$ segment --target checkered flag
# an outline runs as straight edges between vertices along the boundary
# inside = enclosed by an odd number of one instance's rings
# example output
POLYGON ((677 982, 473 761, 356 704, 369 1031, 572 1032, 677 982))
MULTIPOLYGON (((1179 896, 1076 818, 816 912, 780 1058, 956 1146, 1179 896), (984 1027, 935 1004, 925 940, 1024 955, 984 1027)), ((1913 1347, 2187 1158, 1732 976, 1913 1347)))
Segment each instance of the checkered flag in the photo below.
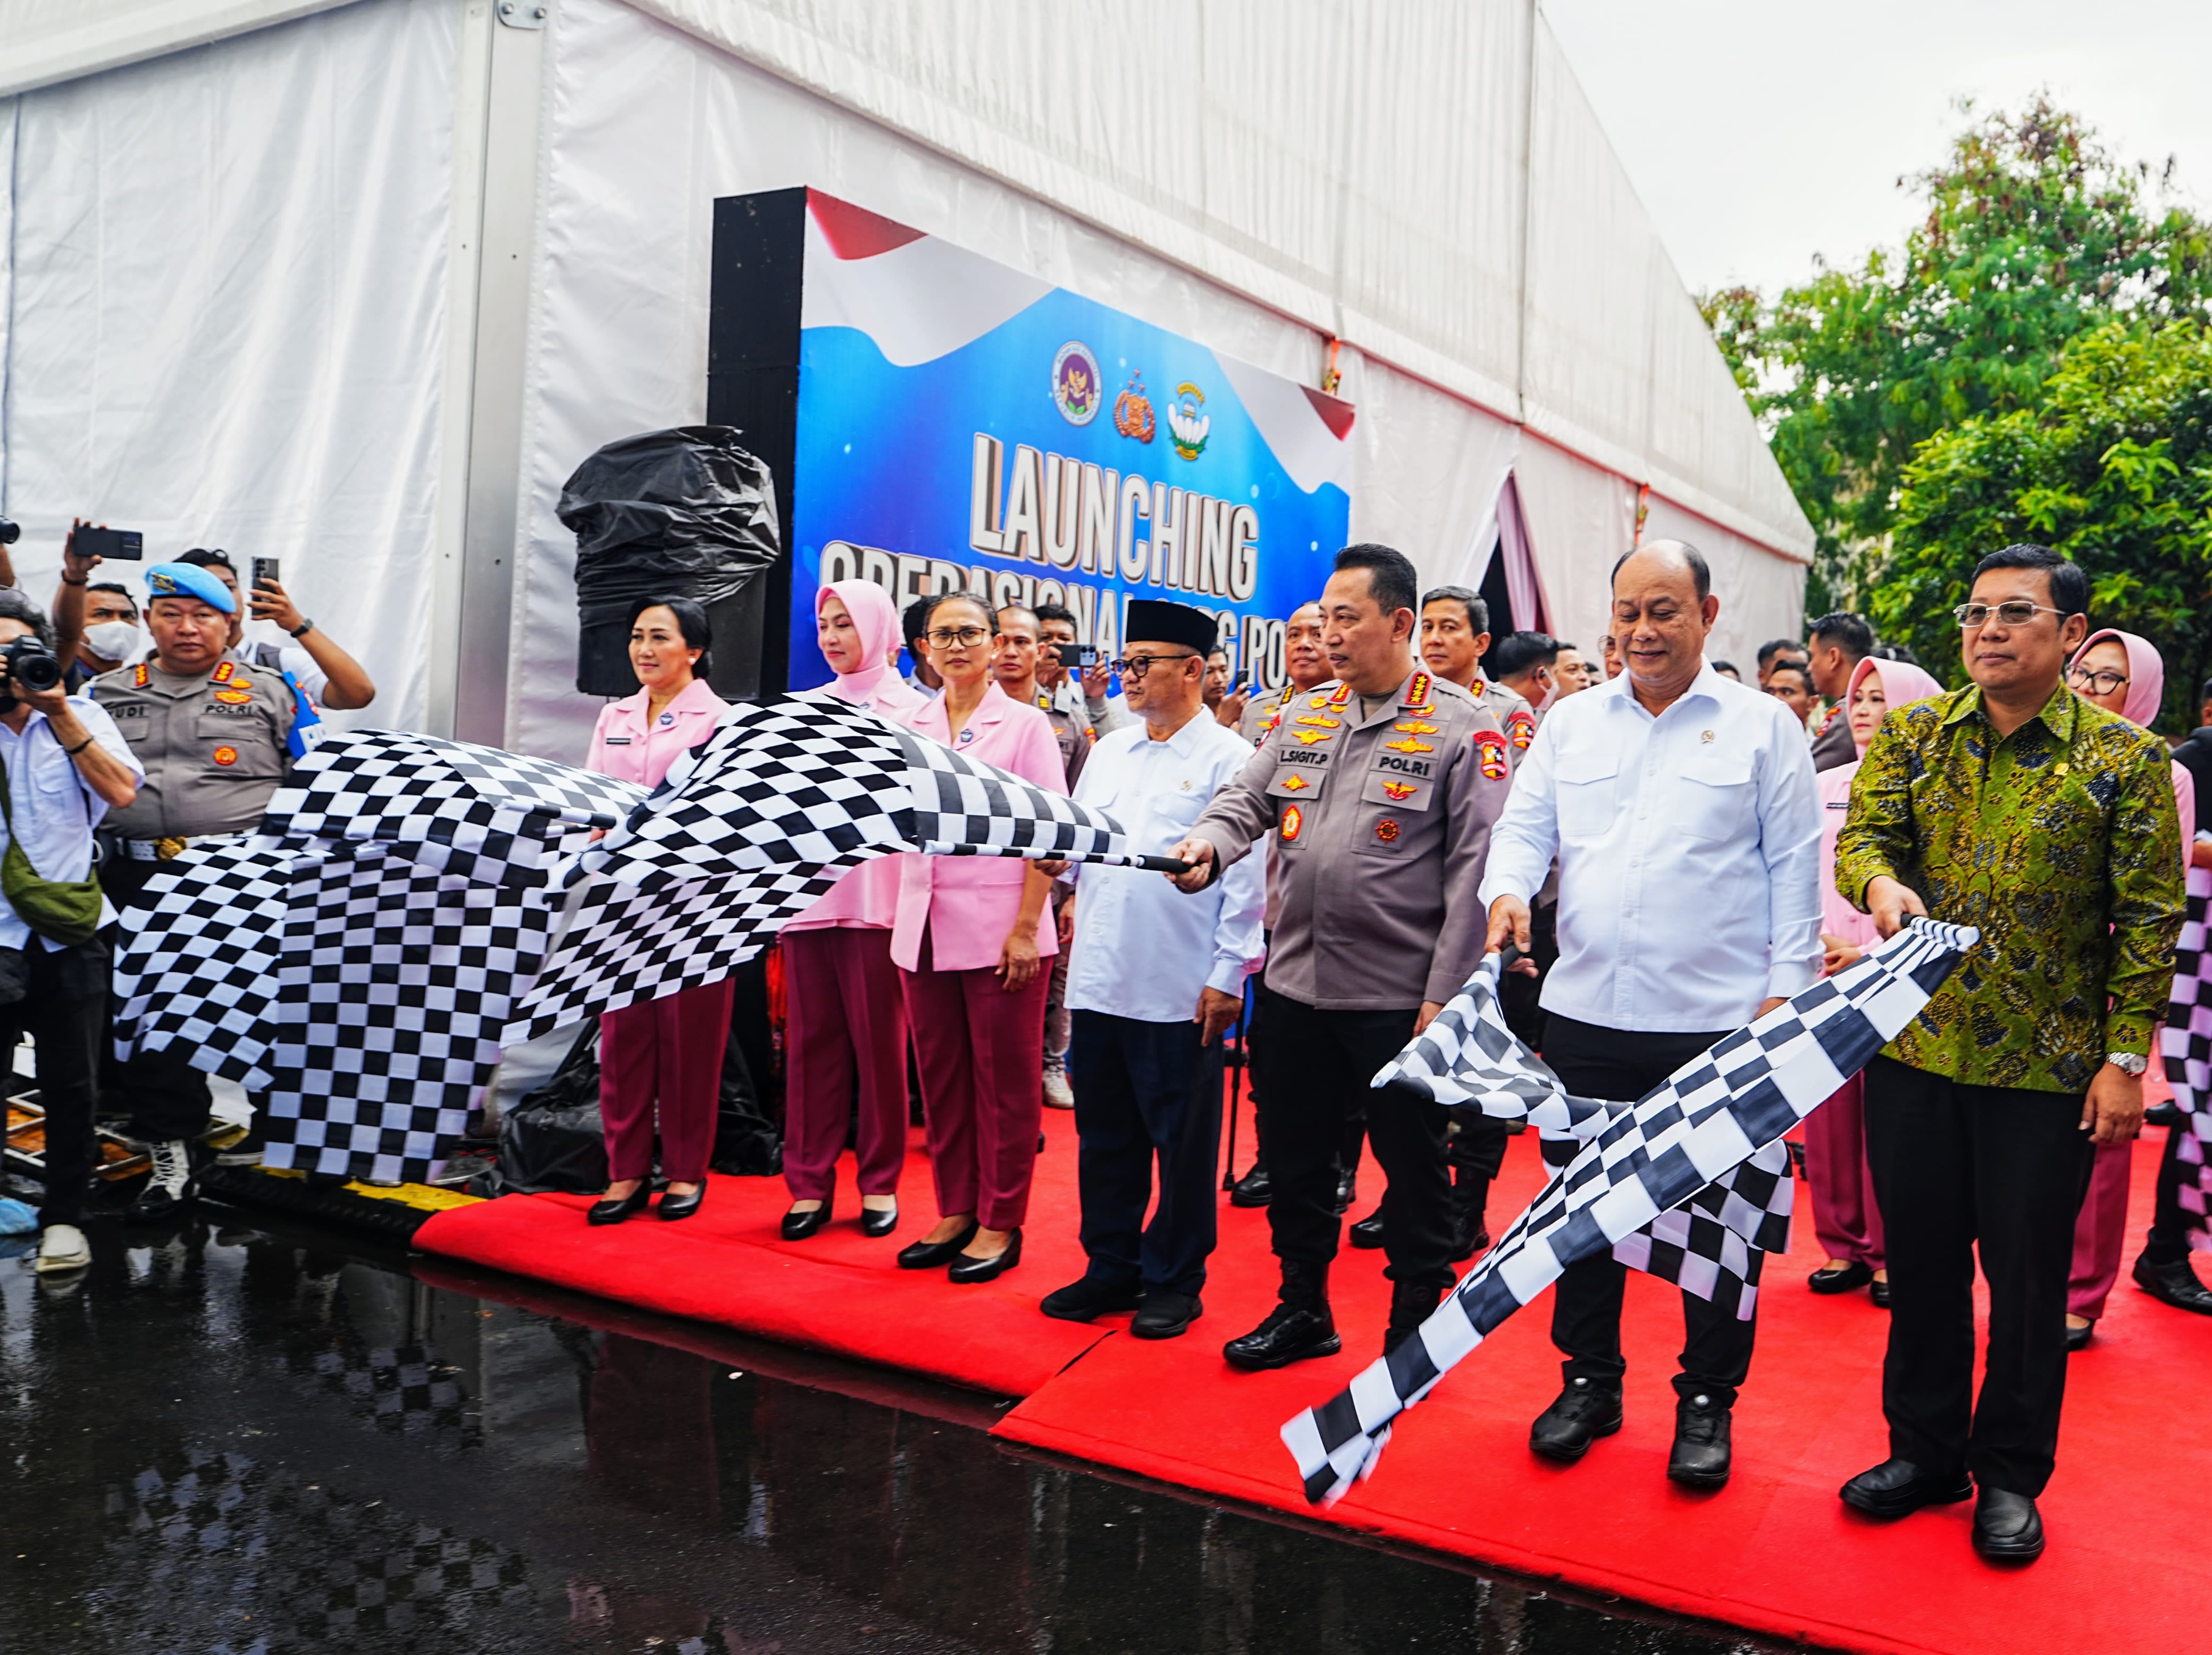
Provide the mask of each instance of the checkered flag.
POLYGON ((386 1179, 422 1177, 456 1134, 504 1043, 725 977, 860 861, 900 852, 1060 858, 1143 864, 1113 819, 828 697, 737 707, 653 792, 556 764, 401 732, 337 733, 304 760, 250 840, 190 851, 161 876, 152 906, 129 912, 117 974, 118 1052, 187 1048, 195 1064, 267 1088, 268 1164, 386 1179))
POLYGON ((1977 940, 1977 931, 1917 918, 1844 972, 1820 982, 1687 1064, 1636 1104, 1599 1118, 1585 1100, 1567 1099, 1553 1076, 1547 1098, 1486 1090, 1486 1075, 1513 1067, 1510 1051, 1496 1049, 1482 1001, 1494 1000, 1498 962, 1488 959, 1468 988, 1376 1081, 1412 1082, 1441 1101, 1476 1104, 1484 1112, 1511 1118, 1559 1118, 1583 1146, 1413 1336, 1362 1373, 1344 1392, 1287 1422, 1281 1430, 1311 1502, 1330 1504, 1372 1472, 1395 1421, 1510 1315, 1557 1279, 1565 1266, 1607 1249, 1697 1291, 1729 1291, 1732 1262, 1727 1237, 1747 1242, 1771 1222, 1776 1195, 1758 1198, 1766 1176, 1787 1186, 1786 1163, 1773 1160, 1784 1135, 1855 1074, 1917 1014, 1977 940), (1441 1040, 1429 1038, 1447 1016, 1455 1020, 1441 1040), (1740 1181, 1753 1167, 1759 1175, 1748 1189, 1740 1181))
POLYGON ((2177 1193, 2179 1204, 2192 1215, 2189 1238, 2196 1248, 2212 1251, 2212 870, 2193 865, 2188 868, 2185 921, 2177 949, 2166 1024, 2160 1032, 2160 1056, 2183 1121, 2169 1130, 2182 1135, 2176 1149, 2177 1161, 2195 1171, 2185 1176, 2177 1193))

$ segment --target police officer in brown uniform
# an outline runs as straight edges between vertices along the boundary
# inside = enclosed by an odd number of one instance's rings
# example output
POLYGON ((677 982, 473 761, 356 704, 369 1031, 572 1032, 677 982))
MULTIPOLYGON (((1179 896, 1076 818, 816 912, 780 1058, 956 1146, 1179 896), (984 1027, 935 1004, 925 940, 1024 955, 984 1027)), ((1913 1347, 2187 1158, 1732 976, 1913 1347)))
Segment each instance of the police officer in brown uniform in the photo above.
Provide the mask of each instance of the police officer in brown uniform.
MULTIPOLYGON (((146 773, 132 804, 109 814, 104 828, 119 840, 116 855, 100 870, 103 886, 119 906, 137 906, 151 876, 194 840, 251 832, 285 775, 295 703, 280 676, 228 658, 228 628, 236 600, 221 580, 198 567, 167 563, 147 570, 147 618, 155 652, 147 661, 100 676, 89 688, 93 699, 114 721, 146 773)), ((206 1130, 210 1098, 205 1077, 173 1049, 141 1054, 116 1067, 111 1082, 126 1093, 132 1111, 131 1135, 149 1142, 155 1173, 130 1212, 134 1219, 158 1219, 191 1197, 188 1143, 206 1130)))
POLYGON ((1194 864, 1176 882, 1196 891, 1271 831, 1281 856, 1281 899, 1267 968, 1267 991, 1288 1004, 1261 1054, 1260 1107, 1273 1186, 1269 1222, 1283 1276, 1279 1306, 1255 1331, 1225 1346, 1224 1357, 1240 1367, 1270 1368, 1340 1349, 1327 1296, 1327 1270, 1337 1250, 1336 1160, 1348 1109, 1366 1106, 1370 1141, 1388 1180, 1382 1207, 1393 1295, 1386 1352, 1419 1327, 1451 1284, 1452 1227, 1443 1112, 1407 1090, 1370 1091, 1371 1077, 1458 992, 1480 958, 1483 924, 1477 893, 1492 825, 1503 809, 1509 779, 1505 735, 1466 693, 1412 667, 1418 585, 1410 562, 1390 548, 1360 544, 1342 550, 1322 599, 1325 646, 1339 681, 1304 697, 1171 853, 1194 864))

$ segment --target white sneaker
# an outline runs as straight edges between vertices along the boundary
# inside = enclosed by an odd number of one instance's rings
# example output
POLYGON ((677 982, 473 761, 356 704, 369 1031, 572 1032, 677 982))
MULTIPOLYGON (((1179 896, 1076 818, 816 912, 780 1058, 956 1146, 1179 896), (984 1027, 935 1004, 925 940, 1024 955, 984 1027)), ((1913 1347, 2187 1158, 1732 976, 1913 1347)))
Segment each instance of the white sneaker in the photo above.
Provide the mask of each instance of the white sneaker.
POLYGON ((33 1270, 40 1274, 55 1274, 87 1268, 92 1261, 86 1237, 77 1227, 66 1224, 52 1224, 44 1229, 33 1270))
POLYGON ((1042 1076, 1042 1100, 1047 1106, 1064 1110, 1073 1110, 1075 1106, 1075 1101, 1066 1072, 1060 1070, 1048 1070, 1042 1076))

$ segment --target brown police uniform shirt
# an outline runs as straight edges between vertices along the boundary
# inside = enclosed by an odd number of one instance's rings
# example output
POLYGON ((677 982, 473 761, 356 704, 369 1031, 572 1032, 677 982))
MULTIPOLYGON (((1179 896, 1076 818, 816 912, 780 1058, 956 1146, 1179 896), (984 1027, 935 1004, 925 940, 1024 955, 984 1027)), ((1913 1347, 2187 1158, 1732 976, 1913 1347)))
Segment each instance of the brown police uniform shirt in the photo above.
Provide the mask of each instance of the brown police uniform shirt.
MULTIPOLYGON (((1299 696, 1311 692, 1302 691, 1287 683, 1281 689, 1255 696, 1248 702, 1238 725, 1239 735, 1256 749, 1299 696)), ((1263 931, 1272 933, 1281 906, 1281 859, 1271 839, 1267 854, 1263 931)))
POLYGON ((1072 796, 1095 738, 1089 721, 1055 704, 1055 697, 1039 690, 1034 703, 1046 716, 1059 747, 1067 789, 1072 796))
POLYGON ((1540 718, 1524 696, 1511 688, 1479 674, 1468 691, 1486 711, 1490 712, 1507 737, 1509 765, 1515 771, 1534 737, 1540 718))
POLYGON ((1497 722, 1468 693, 1417 670, 1370 716, 1347 685, 1325 685, 1294 699, 1241 773, 1217 794, 1191 832, 1211 843, 1221 866, 1239 858, 1263 833, 1280 859, 1281 887, 1266 973, 1268 986, 1291 999, 1324 1009, 1397 1010, 1452 998, 1479 962, 1486 930, 1478 893, 1492 826, 1502 811, 1510 782, 1509 741, 1497 722))
POLYGON ((146 774, 131 806, 108 813, 105 825, 131 839, 188 838, 252 830, 288 771, 287 743, 295 713, 292 694, 278 673, 226 658, 210 670, 181 676, 164 671, 152 660, 100 676, 91 683, 90 695, 114 719, 146 774))

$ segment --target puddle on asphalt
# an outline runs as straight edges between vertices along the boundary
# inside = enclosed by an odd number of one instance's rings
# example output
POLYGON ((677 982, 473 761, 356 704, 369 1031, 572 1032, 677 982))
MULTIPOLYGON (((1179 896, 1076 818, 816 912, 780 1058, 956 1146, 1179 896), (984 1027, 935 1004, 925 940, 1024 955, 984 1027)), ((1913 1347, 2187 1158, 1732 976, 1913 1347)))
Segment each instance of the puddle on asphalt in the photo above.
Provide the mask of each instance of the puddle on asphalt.
MULTIPOLYGON (((986 1438, 992 1403, 714 1334, 703 1353, 415 1279, 404 1260, 303 1229, 253 1228, 215 1209, 155 1232, 94 1225, 94 1266, 59 1289, 6 1258, 0 1272, 0 1648, 58 1655, 275 1655, 356 1649, 391 1655, 660 1652, 662 1655, 1716 1655, 1759 1646, 1703 1628, 1619 1616, 1449 1567, 1019 1456, 986 1438)), ((647 1331, 702 1342, 672 1323, 647 1331)))

